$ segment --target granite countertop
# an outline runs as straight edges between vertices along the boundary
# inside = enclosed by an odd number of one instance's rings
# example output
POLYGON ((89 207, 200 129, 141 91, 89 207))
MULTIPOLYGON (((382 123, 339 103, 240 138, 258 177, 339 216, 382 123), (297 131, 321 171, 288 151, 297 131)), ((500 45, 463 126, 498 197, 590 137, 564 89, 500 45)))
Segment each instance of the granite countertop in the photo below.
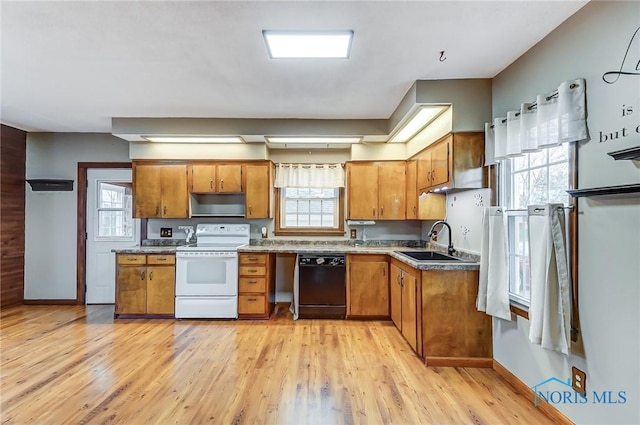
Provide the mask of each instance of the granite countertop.
MULTIPOLYGON (((431 245, 426 248, 418 247, 414 244, 386 246, 381 246, 376 243, 360 245, 356 243, 346 244, 339 244, 328 242, 321 242, 315 243, 307 241, 302 242, 294 241, 287 242, 279 240, 279 243, 265 244, 251 244, 239 248, 237 252, 244 253, 258 252, 265 253, 288 253, 293 254, 316 253, 373 254, 387 255, 412 267, 419 270, 479 270, 479 258, 471 254, 460 252, 455 255, 465 259, 465 262, 455 262, 445 261, 441 262, 433 261, 426 262, 414 260, 397 252, 400 251, 430 250, 445 252, 438 245, 431 245)), ((147 242, 141 245, 124 248, 114 249, 111 251, 118 254, 142 254, 175 255, 177 247, 164 244, 157 246, 147 242)))

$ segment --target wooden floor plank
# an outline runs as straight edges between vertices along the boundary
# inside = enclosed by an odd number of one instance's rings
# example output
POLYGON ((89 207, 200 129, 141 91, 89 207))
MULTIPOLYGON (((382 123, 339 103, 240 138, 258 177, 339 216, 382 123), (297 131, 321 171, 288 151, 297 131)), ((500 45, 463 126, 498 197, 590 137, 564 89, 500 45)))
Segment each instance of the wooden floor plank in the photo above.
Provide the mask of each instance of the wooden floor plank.
POLYGON ((269 321, 121 320, 113 321, 113 306, 20 306, 3 311, 0 318, 0 396, 2 424, 177 424, 192 423, 253 424, 552 424, 530 401, 519 395, 491 369, 426 368, 390 322, 311 320, 293 321, 287 313, 281 311, 269 321))

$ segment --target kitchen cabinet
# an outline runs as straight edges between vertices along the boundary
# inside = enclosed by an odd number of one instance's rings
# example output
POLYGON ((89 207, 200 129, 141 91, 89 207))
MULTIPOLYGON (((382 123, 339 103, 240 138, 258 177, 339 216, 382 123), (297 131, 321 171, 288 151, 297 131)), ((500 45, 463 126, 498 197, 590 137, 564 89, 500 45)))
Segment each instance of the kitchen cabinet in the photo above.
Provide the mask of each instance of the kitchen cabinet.
POLYGON ((421 277, 421 306, 423 353, 427 366, 492 367, 492 326, 491 317, 482 312, 477 311, 476 305, 479 277, 479 271, 423 270, 421 277))
POLYGON ((193 164, 190 166, 191 188, 191 192, 196 193, 239 193, 243 191, 242 180, 242 164, 206 164, 193 164))
POLYGON ((434 191, 448 189, 474 189, 487 187, 487 167, 484 167, 484 132, 462 132, 460 133, 450 133, 411 158, 417 161, 417 186, 420 192, 434 191))
POLYGON ((133 178, 133 217, 138 218, 188 218, 187 166, 183 164, 147 164, 134 161, 132 166, 133 178))
POLYGON ((245 214, 246 218, 258 219, 259 218, 271 218, 272 204, 273 180, 273 168, 271 163, 263 164, 251 164, 245 165, 244 171, 245 179, 245 214))
POLYGON ((446 218, 446 195, 435 193, 423 193, 418 190, 417 175, 417 160, 409 160, 406 167, 407 171, 406 186, 407 186, 406 205, 407 219, 434 220, 440 220, 446 218))
POLYGON ((381 220, 401 220, 406 218, 406 167, 404 161, 388 161, 387 162, 367 163, 353 162, 347 163, 347 169, 348 219, 381 220))
POLYGON ((361 255, 349 254, 347 258, 347 318, 373 318, 380 319, 389 317, 389 266, 386 255, 365 254, 361 255))
POLYGON ((392 258, 391 267, 391 280, 390 284, 391 304, 391 317, 393 322, 400 331, 413 350, 420 355, 422 354, 421 334, 419 331, 421 322, 419 319, 421 312, 418 307, 421 303, 419 290, 420 284, 420 276, 417 270, 392 258))
POLYGON ((175 295, 175 255, 161 255, 117 254, 116 275, 116 293, 115 318, 122 315, 131 316, 139 315, 144 316, 151 316, 156 315, 165 317, 174 315, 175 295))
POLYGON ((240 319, 268 319, 273 311, 275 304, 275 254, 259 253, 239 253, 239 277, 238 314, 240 319))

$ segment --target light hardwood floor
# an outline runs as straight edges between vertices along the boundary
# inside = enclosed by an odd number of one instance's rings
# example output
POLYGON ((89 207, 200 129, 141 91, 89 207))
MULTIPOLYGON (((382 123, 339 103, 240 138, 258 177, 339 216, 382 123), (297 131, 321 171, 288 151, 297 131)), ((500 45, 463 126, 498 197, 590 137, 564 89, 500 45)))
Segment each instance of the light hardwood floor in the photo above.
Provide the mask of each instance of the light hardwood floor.
POLYGON ((1 419, 3 424, 327 424, 542 424, 553 423, 490 369, 426 368, 390 322, 300 320, 295 322, 286 314, 264 321, 113 320, 113 306, 25 306, 2 311, 0 344, 1 358, 1 419))

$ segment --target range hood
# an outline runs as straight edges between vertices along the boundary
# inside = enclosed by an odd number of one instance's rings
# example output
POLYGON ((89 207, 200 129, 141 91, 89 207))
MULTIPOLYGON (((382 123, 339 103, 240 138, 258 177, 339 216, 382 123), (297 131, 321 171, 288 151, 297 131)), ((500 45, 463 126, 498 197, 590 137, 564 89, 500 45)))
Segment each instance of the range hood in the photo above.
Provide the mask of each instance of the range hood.
POLYGON ((192 193, 190 196, 190 205, 191 217, 245 217, 245 194, 241 193, 219 194, 204 194, 192 193))

